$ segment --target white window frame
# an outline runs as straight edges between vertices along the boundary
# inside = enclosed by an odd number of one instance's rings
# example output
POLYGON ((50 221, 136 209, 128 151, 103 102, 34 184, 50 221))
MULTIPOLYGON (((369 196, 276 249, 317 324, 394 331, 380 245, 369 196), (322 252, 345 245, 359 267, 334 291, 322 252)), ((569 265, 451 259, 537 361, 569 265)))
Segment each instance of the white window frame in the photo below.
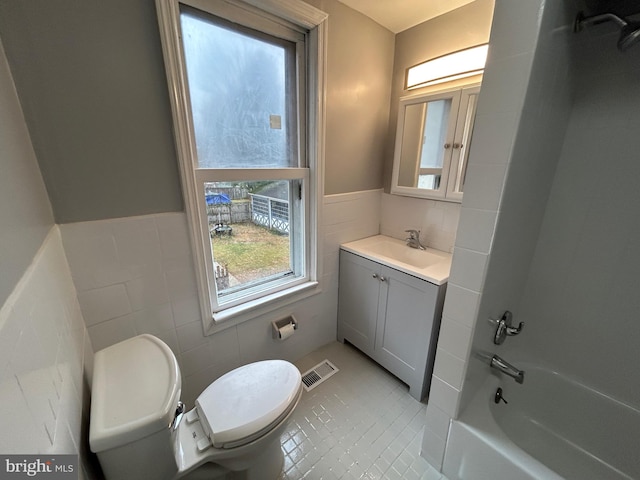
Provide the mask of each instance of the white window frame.
POLYGON ((323 190, 322 185, 324 161, 326 60, 327 14, 299 0, 156 0, 157 10, 171 104, 175 136, 184 200, 192 246, 200 304, 205 334, 209 334, 320 292, 321 245, 319 234, 323 190), (264 20, 272 30, 280 24, 285 28, 298 28, 305 36, 307 70, 304 74, 306 86, 300 85, 306 92, 306 114, 301 119, 299 137, 306 138, 306 148, 300 154, 306 156, 306 166, 297 168, 271 169, 216 169, 215 178, 206 170, 198 170, 194 133, 185 63, 180 36, 180 3, 253 27, 264 20), (204 181, 268 180, 269 179, 301 179, 305 190, 303 198, 305 265, 305 276, 285 285, 279 290, 263 295, 253 295, 242 301, 219 306, 216 299, 215 282, 210 274, 212 269, 211 251, 202 186, 204 181))

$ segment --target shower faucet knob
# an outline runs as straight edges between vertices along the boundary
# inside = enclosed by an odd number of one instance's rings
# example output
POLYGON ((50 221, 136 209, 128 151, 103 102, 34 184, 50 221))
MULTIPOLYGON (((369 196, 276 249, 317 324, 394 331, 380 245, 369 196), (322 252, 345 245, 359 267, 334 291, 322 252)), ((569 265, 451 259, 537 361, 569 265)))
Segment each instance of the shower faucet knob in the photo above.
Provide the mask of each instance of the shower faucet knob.
POLYGON ((496 331, 493 339, 494 344, 498 345, 502 344, 507 336, 511 336, 518 335, 522 330, 524 325, 524 321, 519 323, 518 327, 513 327, 512 324, 513 314, 509 311, 505 311, 501 318, 498 320, 490 320, 497 325, 496 331))

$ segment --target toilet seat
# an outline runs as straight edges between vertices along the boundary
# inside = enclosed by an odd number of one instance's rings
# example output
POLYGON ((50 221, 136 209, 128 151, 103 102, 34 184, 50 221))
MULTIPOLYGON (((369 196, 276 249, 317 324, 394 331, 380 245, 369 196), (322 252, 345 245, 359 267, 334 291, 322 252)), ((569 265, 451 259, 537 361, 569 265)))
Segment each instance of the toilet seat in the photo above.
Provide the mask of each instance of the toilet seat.
POLYGON ((288 362, 280 360, 266 360, 242 366, 222 376, 206 388, 196 400, 196 409, 202 428, 214 447, 227 449, 244 445, 262 436, 285 418, 296 404, 302 390, 301 375, 297 368, 288 362))

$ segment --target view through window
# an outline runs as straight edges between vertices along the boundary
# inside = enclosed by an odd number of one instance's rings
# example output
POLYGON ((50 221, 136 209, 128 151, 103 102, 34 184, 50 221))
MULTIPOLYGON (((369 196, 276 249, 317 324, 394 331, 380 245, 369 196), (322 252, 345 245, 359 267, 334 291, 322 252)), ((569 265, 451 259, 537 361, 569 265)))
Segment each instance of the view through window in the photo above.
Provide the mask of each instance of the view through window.
POLYGON ((305 231, 303 190, 309 175, 299 151, 299 75, 300 49, 295 39, 285 39, 234 24, 210 14, 182 5, 180 18, 197 158, 193 160, 197 179, 202 180, 203 196, 200 200, 206 212, 205 234, 211 246, 210 283, 214 283, 217 304, 221 305, 271 290, 305 275, 304 247, 305 231))

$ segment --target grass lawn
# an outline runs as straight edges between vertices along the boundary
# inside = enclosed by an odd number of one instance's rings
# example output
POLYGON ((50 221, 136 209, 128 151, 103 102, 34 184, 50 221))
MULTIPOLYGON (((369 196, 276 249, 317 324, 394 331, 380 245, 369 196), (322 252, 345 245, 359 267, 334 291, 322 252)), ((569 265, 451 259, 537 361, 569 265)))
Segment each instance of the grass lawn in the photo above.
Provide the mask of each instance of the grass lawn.
POLYGON ((289 237, 250 223, 244 224, 232 224, 233 232, 232 236, 222 235, 212 238, 213 251, 216 262, 227 267, 230 274, 243 283, 262 277, 289 270, 289 237))

